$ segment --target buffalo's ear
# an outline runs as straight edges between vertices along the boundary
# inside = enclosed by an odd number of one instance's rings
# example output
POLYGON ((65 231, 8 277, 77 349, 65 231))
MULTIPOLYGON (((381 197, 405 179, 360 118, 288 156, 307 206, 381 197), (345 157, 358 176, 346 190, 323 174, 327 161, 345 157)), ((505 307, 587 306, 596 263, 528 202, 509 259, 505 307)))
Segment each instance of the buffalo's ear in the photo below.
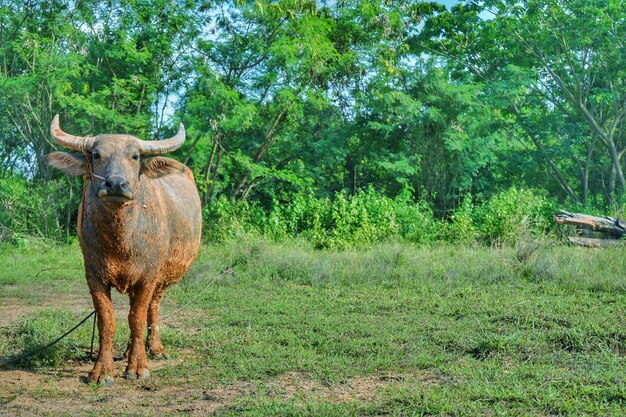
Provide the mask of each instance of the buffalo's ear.
POLYGON ((141 169, 140 174, 144 175, 150 178, 155 178, 177 172, 185 172, 185 165, 173 159, 160 156, 146 158, 141 160, 141 169))
POLYGON ((45 163, 50 166, 59 169, 67 174, 71 176, 78 176, 86 173, 86 158, 84 154, 71 154, 63 152, 54 152, 47 155, 44 159, 45 163))

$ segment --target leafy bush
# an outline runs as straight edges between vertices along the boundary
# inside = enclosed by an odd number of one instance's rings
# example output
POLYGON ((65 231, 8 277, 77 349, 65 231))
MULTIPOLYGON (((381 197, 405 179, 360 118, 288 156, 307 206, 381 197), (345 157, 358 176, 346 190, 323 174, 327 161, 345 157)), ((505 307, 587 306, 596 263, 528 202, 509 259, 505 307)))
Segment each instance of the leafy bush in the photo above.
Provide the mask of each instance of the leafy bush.
POLYGON ((481 240, 482 238, 477 221, 477 212, 480 208, 474 204, 471 195, 466 195, 461 204, 452 214, 448 222, 442 221, 438 236, 439 240, 451 242, 467 242, 477 240, 481 240))
POLYGON ((0 178, 0 240, 12 240, 18 243, 25 242, 24 237, 30 236, 51 238, 60 240, 66 238, 69 230, 67 222, 69 209, 70 221, 75 219, 80 195, 76 196, 70 200, 70 190, 67 180, 56 180, 37 182, 31 182, 19 177, 0 178))
POLYGON ((344 248, 352 244, 377 242, 397 235, 398 231, 392 200, 368 190, 364 192, 360 192, 351 197, 344 193, 338 193, 333 200, 322 217, 321 227, 326 231, 326 235, 314 242, 317 247, 335 247, 344 248))
POLYGON ((547 198, 544 193, 537 190, 512 187, 507 191, 496 195, 475 211, 481 235, 486 242, 492 244, 496 243, 513 244, 521 237, 542 235, 548 232, 553 224, 552 215, 556 210, 556 205, 554 201, 547 198))
POLYGON ((251 234, 255 234, 260 232, 260 226, 266 222, 266 215, 260 206, 244 201, 234 201, 230 200, 224 196, 220 197, 206 206, 203 210, 203 225, 205 238, 215 241, 222 241, 232 238, 236 238, 251 234))
POLYGON ((395 201, 369 190, 350 196, 342 192, 335 195, 333 199, 299 195, 285 205, 274 201, 270 210, 266 213, 259 205, 246 202, 234 202, 221 197, 205 209, 205 231, 208 238, 218 240, 249 234, 262 234, 275 240, 291 237, 302 236, 312 241, 317 248, 344 248, 352 244, 376 242, 399 235, 399 226, 396 220, 396 205, 395 201))
POLYGON ((511 188, 507 191, 496 195, 482 204, 475 204, 470 195, 466 196, 461 204, 448 219, 436 219, 427 203, 414 201, 408 191, 393 200, 370 189, 351 195, 341 191, 332 198, 317 198, 312 195, 299 195, 285 205, 275 201, 269 210, 263 210, 260 205, 246 202, 232 202, 222 197, 207 213, 206 223, 211 230, 206 235, 211 239, 250 235, 263 235, 274 240, 297 237, 302 237, 310 241, 318 248, 345 248, 353 245, 374 243, 394 238, 419 243, 438 241, 457 242, 479 241, 489 244, 501 244, 514 245, 520 238, 535 237, 550 232, 555 203, 536 190, 511 188))
MULTIPOLYGON (((354 245, 374 243, 392 239, 421 243, 438 241, 455 242, 478 242, 513 245, 521 238, 535 237, 551 232, 552 214, 556 209, 556 203, 537 190, 514 187, 481 204, 475 203, 470 195, 466 196, 459 207, 446 219, 437 219, 428 203, 421 201, 415 202, 409 188, 395 198, 390 198, 370 188, 352 195, 341 191, 330 197, 317 197, 311 193, 296 194, 288 201, 273 200, 265 205, 252 201, 234 201, 222 195, 203 208, 204 236, 211 241, 222 241, 262 235, 274 241, 297 237, 306 239, 318 248, 346 248, 354 245)), ((78 186, 65 180, 30 182, 15 176, 0 180, 0 240, 10 240, 18 244, 28 244, 28 236, 44 237, 67 241, 74 230, 80 194, 78 186)))
POLYGON ((221 197, 205 209, 205 234, 209 239, 222 241, 228 238, 249 235, 263 235, 274 240, 297 237, 302 237, 312 242, 317 248, 345 248, 352 245, 379 242, 393 238, 404 239, 415 242, 433 241, 438 234, 439 222, 434 219, 431 209, 424 203, 415 203, 405 194, 393 200, 370 189, 351 195, 341 191, 332 198, 317 198, 311 195, 297 195, 285 205, 273 200, 270 210, 263 210, 260 205, 246 202, 234 202, 221 197))
POLYGON ((426 202, 422 201, 414 202, 408 189, 406 192, 399 195, 394 201, 394 210, 400 237, 408 241, 419 243, 429 242, 437 239, 440 234, 441 222, 435 219, 432 209, 426 202))

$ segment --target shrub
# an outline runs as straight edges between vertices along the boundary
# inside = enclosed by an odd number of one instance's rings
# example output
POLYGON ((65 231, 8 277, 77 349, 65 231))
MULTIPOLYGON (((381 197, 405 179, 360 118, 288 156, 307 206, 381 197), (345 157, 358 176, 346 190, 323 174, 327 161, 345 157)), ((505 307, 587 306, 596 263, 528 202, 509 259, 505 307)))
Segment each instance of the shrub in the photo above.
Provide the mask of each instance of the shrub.
MULTIPOLYGON (((520 238, 533 238, 551 231, 553 214, 557 204, 540 191, 513 187, 481 204, 474 203, 471 195, 466 196, 459 207, 446 219, 436 219, 428 203, 414 200, 411 190, 407 189, 396 198, 391 198, 369 188, 353 195, 341 191, 330 197, 317 197, 311 193, 296 194, 288 202, 273 200, 264 205, 258 202, 234 201, 222 195, 203 208, 204 237, 211 241, 220 241, 262 235, 274 241, 297 237, 304 238, 319 248, 344 248, 355 245, 375 243, 390 239, 398 239, 419 243, 438 241, 456 242, 480 241, 490 244, 515 245, 520 238)), ((10 240, 18 244, 29 244, 28 236, 44 237, 67 241, 74 232, 81 189, 77 183, 65 180, 34 182, 17 177, 0 179, 0 240, 10 240)))
POLYGON ((397 197, 394 202, 394 212, 398 226, 399 234, 403 239, 413 242, 422 243, 436 240, 440 234, 441 222, 436 220, 432 210, 427 203, 422 201, 414 202, 409 192, 405 192, 397 197))
POLYGON ((70 185, 66 180, 56 180, 36 182, 31 182, 19 177, 14 176, 0 179, 0 238, 9 239, 20 243, 25 236, 46 237, 56 239, 67 239, 69 231, 74 229, 68 223, 68 216, 71 224, 75 222, 80 196, 76 189, 71 194, 70 185))
POLYGON ((431 228, 433 222, 432 213, 421 205, 411 204, 407 201, 390 199, 369 189, 352 195, 340 191, 332 198, 317 198, 311 195, 299 195, 285 205, 274 201, 270 210, 266 212, 257 204, 245 202, 233 202, 221 197, 205 209, 205 234, 209 239, 222 240, 227 238, 249 234, 262 234, 274 240, 297 237, 304 237, 320 248, 344 248, 355 244, 372 243, 399 236, 405 236, 412 241, 422 241, 432 235, 431 228))
POLYGON ((487 243, 494 244, 515 244, 519 238, 529 236, 537 236, 545 234, 550 230, 553 224, 552 215, 556 210, 555 202, 547 198, 544 193, 537 190, 512 187, 507 191, 496 195, 475 211, 481 234, 487 243))
POLYGON ((260 206, 244 201, 234 201, 230 200, 224 196, 221 196, 203 208, 203 222, 204 236, 210 240, 217 241, 222 241, 232 238, 236 238, 251 234, 260 233, 262 224, 266 221, 264 212, 260 206))
POLYGON ((481 239, 482 238, 477 221, 479 221, 477 214, 481 206, 475 205, 473 201, 472 196, 468 194, 464 198, 460 206, 452 214, 448 222, 442 222, 439 239, 450 242, 467 242, 481 239))

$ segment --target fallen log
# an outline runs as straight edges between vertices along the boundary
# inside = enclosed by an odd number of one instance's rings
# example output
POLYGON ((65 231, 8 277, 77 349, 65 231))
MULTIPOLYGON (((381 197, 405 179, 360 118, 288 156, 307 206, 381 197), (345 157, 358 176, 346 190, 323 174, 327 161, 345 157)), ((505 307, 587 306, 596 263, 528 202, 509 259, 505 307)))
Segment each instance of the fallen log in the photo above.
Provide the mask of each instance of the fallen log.
POLYGON ((560 211, 554 215, 554 219, 557 224, 573 225, 599 232, 606 233, 617 239, 624 237, 626 234, 626 223, 619 219, 610 217, 600 217, 577 213, 572 213, 565 211, 560 211))

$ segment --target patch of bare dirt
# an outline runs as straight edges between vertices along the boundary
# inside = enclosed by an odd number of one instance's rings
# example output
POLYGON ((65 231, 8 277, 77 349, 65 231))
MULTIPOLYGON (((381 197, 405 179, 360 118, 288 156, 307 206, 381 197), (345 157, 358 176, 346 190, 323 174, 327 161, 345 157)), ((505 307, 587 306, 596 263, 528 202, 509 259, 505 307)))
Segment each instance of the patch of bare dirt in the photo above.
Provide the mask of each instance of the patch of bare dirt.
MULTIPOLYGON (((168 361, 149 361, 153 376, 143 381, 130 381, 117 377, 113 385, 105 388, 95 388, 82 382, 91 367, 92 363, 69 363, 61 369, 37 372, 14 370, 0 372, 0 416, 79 415, 88 414, 139 415, 143 416, 184 414, 194 416, 210 415, 222 408, 233 404, 242 398, 253 399, 260 395, 280 400, 298 399, 338 403, 347 402, 369 403, 384 393, 387 388, 410 384, 438 385, 438 379, 434 374, 424 371, 395 375, 354 377, 336 384, 326 385, 312 378, 306 373, 290 372, 268 381, 239 381, 235 383, 219 386, 213 378, 207 377, 204 381, 186 380, 165 383, 158 376, 160 368, 180 366, 187 359, 183 357, 168 361)), ((121 361, 115 363, 118 374, 122 373, 125 362, 121 361)))
MULTIPOLYGON (((183 383, 173 386, 169 385, 161 386, 157 384, 158 378, 150 378, 140 381, 129 381, 118 376, 112 386, 101 388, 88 385, 83 380, 91 369, 92 363, 72 363, 58 370, 32 372, 23 370, 12 370, 0 372, 0 416, 11 416, 70 415, 99 414, 122 415, 174 415, 182 413, 197 415, 205 415, 213 413, 229 399, 218 398, 214 401, 204 401, 202 389, 190 387, 183 383)), ((150 362, 151 371, 158 373, 159 369, 168 366, 176 366, 181 360, 150 362)), ((126 361, 120 361, 115 363, 118 375, 122 375, 126 361)))
POLYGON ((385 389, 410 383, 419 383, 425 385, 438 385, 438 379, 434 374, 425 371, 421 372, 380 376, 368 376, 349 378, 337 384, 325 385, 313 379, 305 373, 289 372, 280 376, 277 381, 273 381, 268 384, 269 388, 274 388, 276 393, 286 399, 290 399, 296 396, 308 399, 324 400, 335 403, 350 402, 368 403, 372 401, 385 389))

